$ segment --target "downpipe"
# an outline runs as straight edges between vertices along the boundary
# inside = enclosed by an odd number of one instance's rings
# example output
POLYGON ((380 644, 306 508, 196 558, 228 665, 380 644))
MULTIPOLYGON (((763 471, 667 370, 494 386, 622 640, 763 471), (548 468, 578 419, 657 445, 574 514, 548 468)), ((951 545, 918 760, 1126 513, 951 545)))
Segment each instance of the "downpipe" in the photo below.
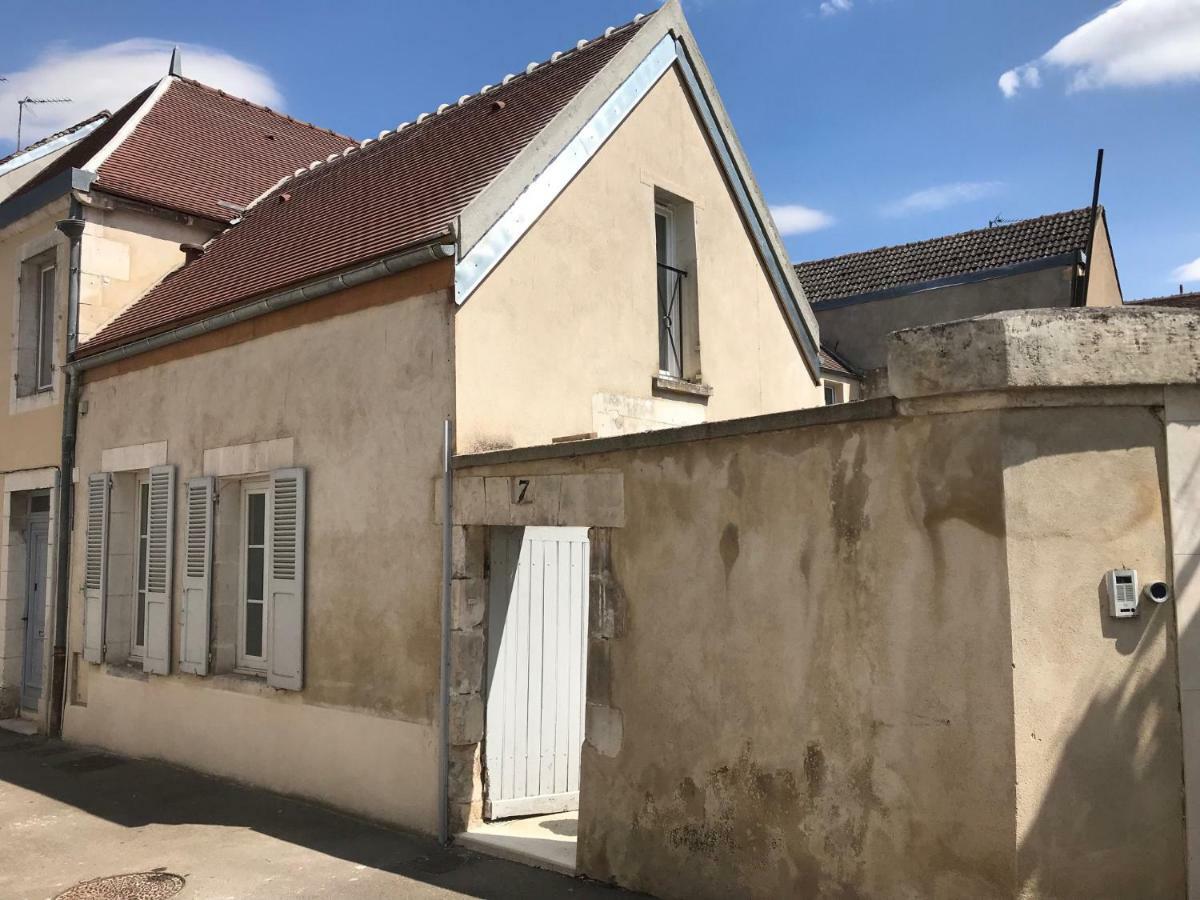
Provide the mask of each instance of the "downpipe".
POLYGON ((450 745, 449 686, 451 611, 453 562, 453 488, 452 475, 453 429, 452 421, 449 417, 444 420, 443 441, 442 520, 443 524, 443 554, 441 610, 441 644, 439 690, 440 727, 439 754, 439 807, 438 830, 439 841, 444 847, 449 841, 449 749, 450 745))
MULTIPOLYGON (((75 462, 76 435, 79 401, 79 373, 69 366, 65 366, 66 378, 59 468, 57 480, 57 502, 55 536, 55 579, 53 644, 46 726, 49 736, 61 737, 66 699, 66 678, 70 547, 73 528, 73 474, 75 462)), ((77 341, 81 259, 81 241, 85 223, 78 202, 72 199, 69 218, 59 221, 56 226, 69 240, 67 359, 74 352, 77 341)))

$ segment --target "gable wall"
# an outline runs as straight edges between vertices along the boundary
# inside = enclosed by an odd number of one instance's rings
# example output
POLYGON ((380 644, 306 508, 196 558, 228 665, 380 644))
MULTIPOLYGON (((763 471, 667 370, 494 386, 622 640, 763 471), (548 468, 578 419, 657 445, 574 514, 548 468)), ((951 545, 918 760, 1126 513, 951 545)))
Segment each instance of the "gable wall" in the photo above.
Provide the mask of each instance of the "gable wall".
POLYGON ((672 68, 456 314, 458 449, 537 444, 572 434, 607 434, 743 416, 821 404, 821 392, 806 367, 676 69, 672 68), (714 389, 707 402, 654 394, 651 378, 658 372, 657 304, 653 209, 656 185, 695 205, 700 352, 703 381, 714 389))

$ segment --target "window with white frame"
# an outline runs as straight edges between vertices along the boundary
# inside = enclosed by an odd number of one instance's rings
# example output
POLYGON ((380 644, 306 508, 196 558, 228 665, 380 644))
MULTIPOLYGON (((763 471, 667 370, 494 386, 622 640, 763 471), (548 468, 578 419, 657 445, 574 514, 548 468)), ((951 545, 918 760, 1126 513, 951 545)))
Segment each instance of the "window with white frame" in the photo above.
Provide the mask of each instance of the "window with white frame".
POLYGON ((658 356, 658 373, 666 378, 690 381, 700 381, 697 284, 696 273, 696 245, 693 203, 662 190, 656 190, 654 212, 658 356))
POLYGON ((823 379, 824 401, 825 405, 833 405, 843 403, 847 401, 847 396, 846 394, 848 386, 844 383, 828 379, 823 379))
POLYGON ((141 660, 145 651, 147 578, 148 570, 150 485, 148 477, 142 476, 137 481, 137 502, 134 519, 135 523, 134 560, 135 572, 133 597, 134 607, 130 618, 132 629, 130 651, 130 658, 141 660))
POLYGON ((237 668, 258 672, 265 671, 268 663, 265 636, 268 632, 266 595, 268 548, 267 527, 270 503, 270 485, 264 481, 244 483, 242 488, 240 552, 240 586, 238 600, 238 621, 237 668))
POLYGON ((15 377, 17 397, 22 397, 50 390, 53 386, 55 335, 57 269, 55 251, 50 250, 25 261, 21 266, 20 289, 20 302, 18 310, 15 377))
POLYGON ((93 472, 87 476, 84 518, 86 528, 82 586, 84 598, 83 659, 89 663, 122 663, 138 655, 147 674, 203 676, 234 671, 263 676, 276 689, 300 691, 304 684, 306 473, 302 468, 284 468, 247 478, 191 477, 182 485, 183 529, 175 531, 176 469, 166 464, 142 472, 93 472), (176 579, 172 569, 175 544, 182 548, 182 566, 176 579))

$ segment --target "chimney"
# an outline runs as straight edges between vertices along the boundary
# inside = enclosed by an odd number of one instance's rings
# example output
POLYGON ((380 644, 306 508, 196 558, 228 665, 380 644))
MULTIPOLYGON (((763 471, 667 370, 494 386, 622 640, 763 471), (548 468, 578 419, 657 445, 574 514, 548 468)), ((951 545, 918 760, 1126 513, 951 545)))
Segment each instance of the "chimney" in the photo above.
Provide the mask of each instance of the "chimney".
POLYGON ((185 254, 185 266, 193 262, 202 256, 205 251, 204 245, 193 243, 181 243, 180 250, 185 254))
POLYGON ((181 53, 179 47, 175 46, 173 49, 169 66, 169 76, 182 77, 181 53))

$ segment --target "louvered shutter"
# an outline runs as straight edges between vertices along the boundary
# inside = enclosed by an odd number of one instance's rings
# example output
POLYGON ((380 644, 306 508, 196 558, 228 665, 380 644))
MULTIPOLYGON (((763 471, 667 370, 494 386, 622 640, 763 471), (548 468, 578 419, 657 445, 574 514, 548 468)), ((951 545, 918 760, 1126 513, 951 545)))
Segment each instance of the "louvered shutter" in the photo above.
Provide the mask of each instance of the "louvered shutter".
POLYGON ((89 476, 87 484, 87 511, 85 541, 84 582, 83 586, 85 602, 84 619, 84 660, 97 664, 104 659, 107 541, 111 477, 110 473, 95 473, 89 476))
POLYGON ((201 477, 188 480, 186 487, 186 529, 181 611, 181 655, 179 665, 180 671, 200 675, 207 675, 210 621, 214 482, 213 477, 201 477))
POLYGON ((291 690, 301 690, 303 683, 304 620, 305 471, 301 469, 280 469, 271 474, 271 522, 267 587, 269 635, 267 681, 274 687, 291 690))
POLYGON ((174 466, 158 466, 150 469, 146 563, 146 629, 143 668, 146 673, 169 674, 170 666, 171 631, 174 488, 174 466))

